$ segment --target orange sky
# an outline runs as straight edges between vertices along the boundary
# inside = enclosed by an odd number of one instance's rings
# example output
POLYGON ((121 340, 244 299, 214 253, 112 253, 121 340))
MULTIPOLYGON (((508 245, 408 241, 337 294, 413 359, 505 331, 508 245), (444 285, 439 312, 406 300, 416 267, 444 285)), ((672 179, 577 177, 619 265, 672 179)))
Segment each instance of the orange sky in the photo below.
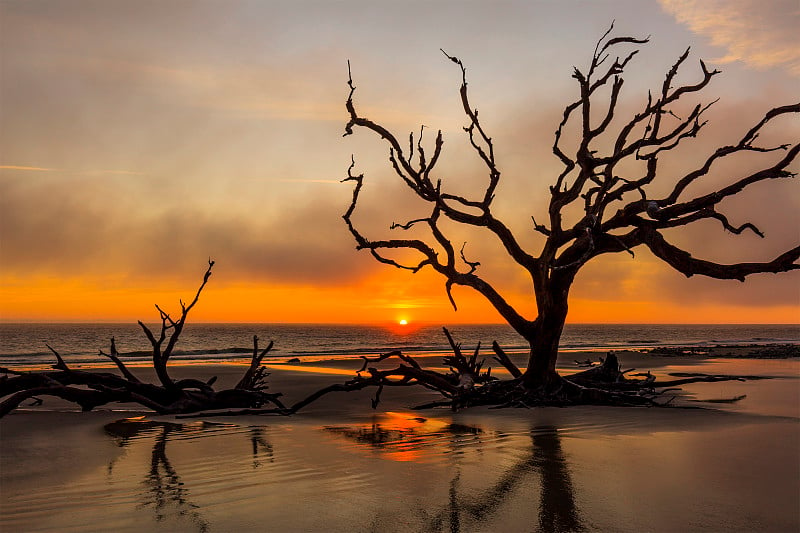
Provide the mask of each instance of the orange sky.
MULTIPOLYGON (((450 188, 482 187, 485 177, 461 130, 465 122, 458 98, 459 72, 438 52, 441 46, 467 64, 472 101, 494 141, 503 180, 497 191, 496 212, 536 254, 540 245, 529 218, 545 219, 547 191, 561 167, 549 148, 563 108, 576 94, 571 65, 586 65, 596 40, 614 18, 619 32, 653 37, 629 68, 619 113, 636 109, 688 44, 693 50, 682 83, 697 76, 697 57, 722 70, 700 101, 719 99, 703 137, 662 168, 662 191, 682 169, 704 158, 717 147, 734 142, 771 107, 791 103, 800 88, 800 45, 796 1, 726 0, 723 18, 717 0, 469 3, 413 2, 413 6, 362 1, 240 2, 147 3, 42 0, 2 2, 0 15, 0 321, 127 321, 154 317, 154 302, 171 309, 192 296, 210 256, 218 263, 193 319, 198 321, 375 323, 401 320, 442 324, 500 321, 495 311, 468 289, 454 289, 460 311, 452 311, 441 279, 427 270, 414 275, 379 264, 356 247, 340 217, 350 202, 352 185, 339 183, 354 153, 358 171, 368 176, 354 220, 370 238, 386 237, 389 224, 413 219, 421 211, 390 172, 385 145, 366 131, 344 138, 347 60, 352 62, 359 111, 393 129, 402 140, 422 125, 445 132, 445 149, 439 175, 450 188)), ((633 260, 626 253, 592 262, 579 275, 572 293, 569 321, 629 323, 800 323, 800 273, 755 276, 744 284, 680 276, 641 249, 633 260)), ((673 239, 698 257, 725 262, 768 260, 800 242, 800 197, 795 179, 760 185, 721 206, 734 223, 755 222, 768 237, 725 234, 717 224, 702 225, 673 239)), ((467 241, 466 255, 481 262, 481 272, 530 318, 536 316, 528 281, 487 236, 453 229, 453 242, 467 241)), ((745 157, 711 175, 705 187, 716 187, 757 166, 745 157)), ((793 142, 800 137, 800 123, 792 117, 765 133, 765 142, 793 142)))
MULTIPOLYGON (((497 323, 501 321, 494 309, 477 294, 465 288, 453 290, 460 310, 454 311, 447 301, 442 283, 434 274, 421 273, 408 280, 409 274, 388 270, 349 286, 326 287, 302 286, 272 286, 264 284, 226 284, 213 275, 191 317, 196 322, 261 322, 356 323, 396 323, 404 319, 412 326, 416 324, 497 323)), ((187 301, 193 296, 195 287, 188 285, 182 288, 117 288, 61 279, 37 279, 29 283, 6 286, 0 295, 0 307, 16 310, 15 320, 55 322, 64 321, 94 321, 129 322, 157 317, 153 303, 177 313, 180 299, 187 301)), ((635 300, 601 300, 573 296, 570 306, 569 322, 576 323, 795 323, 799 320, 797 305, 759 307, 693 301, 690 297, 686 302, 665 302, 663 298, 635 300)), ((535 310, 523 294, 516 296, 520 309, 535 310)))

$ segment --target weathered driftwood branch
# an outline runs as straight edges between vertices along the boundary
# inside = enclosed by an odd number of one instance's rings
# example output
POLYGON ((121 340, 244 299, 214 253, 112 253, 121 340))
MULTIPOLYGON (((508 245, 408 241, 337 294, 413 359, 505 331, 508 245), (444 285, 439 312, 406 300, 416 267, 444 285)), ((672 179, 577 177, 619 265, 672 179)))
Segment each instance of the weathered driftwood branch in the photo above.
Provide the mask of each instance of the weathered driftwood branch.
POLYGON ((514 378, 520 378, 522 375, 522 373, 496 341, 493 341, 492 346, 493 350, 496 354, 494 359, 507 369, 514 378))
POLYGON ((121 359, 117 350, 115 339, 111 339, 110 353, 106 354, 101 349, 100 354, 112 360, 123 376, 107 372, 72 369, 55 349, 47 345, 56 357, 53 371, 36 371, 24 372, 0 367, 0 417, 7 414, 29 398, 45 396, 55 396, 76 404, 86 411, 113 402, 132 402, 162 414, 189 413, 203 410, 257 408, 270 404, 279 412, 287 411, 279 399, 282 394, 265 392, 268 387, 265 380, 269 374, 260 363, 273 346, 272 342, 263 350, 258 350, 258 338, 254 336, 254 346, 250 366, 234 389, 214 390, 215 377, 206 382, 194 379, 172 380, 166 366, 181 335, 189 312, 196 304, 209 279, 214 262, 210 261, 203 280, 192 301, 187 305, 181 302, 181 313, 177 321, 156 305, 162 323, 158 337, 140 321, 140 325, 151 344, 153 352, 152 362, 160 381, 159 385, 144 383, 131 372, 121 359), (162 349, 165 339, 167 345, 162 349))
MULTIPOLYGON (((634 370, 622 370, 615 354, 609 351, 602 364, 563 378, 556 384, 536 389, 527 388, 521 379, 499 380, 489 377, 489 372, 485 373, 486 379, 473 382, 465 378, 472 375, 472 370, 465 366, 463 372, 451 366, 451 373, 446 374, 423 368, 414 358, 399 351, 394 351, 372 358, 363 357, 364 364, 356 377, 348 381, 331 385, 313 393, 290 408, 290 412, 296 412, 330 393, 359 391, 374 386, 378 392, 372 402, 374 409, 378 404, 384 386, 404 386, 419 385, 442 394, 442 399, 415 407, 419 409, 446 407, 455 410, 471 406, 528 407, 544 405, 557 406, 584 404, 622 406, 672 406, 674 397, 659 401, 664 395, 678 390, 677 386, 691 383, 769 379, 762 376, 748 376, 695 374, 675 375, 682 378, 658 383, 650 373, 643 374, 644 379, 633 379, 626 376, 634 370), (399 367, 381 370, 366 365, 379 363, 397 357, 403 362, 399 367), (367 370, 368 376, 360 375, 367 370)), ((469 362, 461 353, 459 345, 448 336, 455 355, 445 357, 445 365, 454 358, 469 362)), ((235 411, 224 414, 243 414, 235 411)), ((273 410, 261 410, 262 414, 273 410)))
POLYGON ((110 343, 110 353, 107 354, 101 350, 99 351, 99 355, 106 357, 112 360, 127 380, 134 382, 141 382, 138 378, 134 376, 124 363, 120 359, 116 347, 115 338, 112 336, 110 343))
MULTIPOLYGON (((443 362, 450 367, 450 372, 445 373, 425 368, 414 357, 397 350, 371 357, 362 356, 363 364, 354 377, 342 383, 335 383, 315 391, 286 409, 264 408, 234 409, 198 412, 178 417, 227 416, 266 414, 294 414, 332 393, 351 392, 374 388, 375 394, 371 401, 372 407, 376 408, 386 387, 420 386, 440 394, 440 398, 411 408, 426 409, 444 407, 454 410, 477 406, 507 407, 562 406, 588 404, 593 405, 697 408, 693 405, 673 403, 679 386, 694 383, 770 379, 764 376, 716 375, 698 373, 686 374, 669 374, 677 379, 660 382, 649 372, 633 374, 634 369, 622 370, 619 361, 614 352, 609 352, 600 364, 578 373, 561 378, 558 382, 534 389, 525 385, 520 375, 513 379, 499 380, 491 376, 490 369, 480 375, 481 379, 472 380, 475 365, 470 366, 471 359, 464 356, 459 346, 445 328, 446 335, 454 353, 445 357, 443 362), (400 365, 389 368, 378 368, 379 364, 399 358, 400 365), (460 360, 464 365, 450 365, 453 360, 460 360)), ((710 403, 725 403, 738 400, 726 399, 709 400, 710 403)), ((504 354, 512 368, 516 368, 498 345, 496 350, 504 354)), ((689 399, 693 402, 706 401, 689 399)))
POLYGON ((265 379, 269 374, 261 364, 264 357, 270 352, 274 344, 271 340, 265 349, 259 352, 258 345, 258 336, 253 336, 253 351, 250 366, 235 388, 246 390, 262 390, 268 388, 265 379))
POLYGON ((461 345, 455 342, 447 328, 443 328, 444 333, 453 352, 453 356, 446 356, 443 361, 459 379, 459 385, 462 387, 471 387, 478 383, 485 382, 491 380, 491 367, 483 374, 480 373, 485 361, 477 361, 480 349, 480 342, 477 344, 472 356, 468 358, 464 356, 461 350, 461 345))

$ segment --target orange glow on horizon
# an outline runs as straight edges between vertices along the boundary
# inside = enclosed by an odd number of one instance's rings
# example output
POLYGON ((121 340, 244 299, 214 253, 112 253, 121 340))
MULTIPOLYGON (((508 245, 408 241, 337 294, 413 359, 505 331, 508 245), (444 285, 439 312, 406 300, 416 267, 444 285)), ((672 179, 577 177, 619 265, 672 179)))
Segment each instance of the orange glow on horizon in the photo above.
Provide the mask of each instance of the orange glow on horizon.
MULTIPOLYGON (((412 276, 390 269, 350 285, 316 287, 312 286, 253 284, 225 284, 213 276, 190 316, 192 322, 313 323, 378 324, 399 335, 409 334, 426 325, 504 323, 498 313, 476 292, 462 288, 453 291, 460 310, 454 311, 447 300, 440 280, 435 274, 422 272, 412 276)), ((92 280, 30 277, 25 279, 0 279, 0 320, 27 322, 128 322, 157 320, 156 303, 169 312, 178 312, 180 299, 188 302, 196 289, 197 280, 184 280, 158 285, 114 279, 92 280)), ((646 301, 601 301, 577 297, 571 298, 568 323, 800 323, 800 306, 730 306, 697 302, 646 301)), ((530 302, 530 296, 515 293, 510 299, 516 306, 530 302)), ((536 309, 525 309, 523 313, 531 316, 536 309)))

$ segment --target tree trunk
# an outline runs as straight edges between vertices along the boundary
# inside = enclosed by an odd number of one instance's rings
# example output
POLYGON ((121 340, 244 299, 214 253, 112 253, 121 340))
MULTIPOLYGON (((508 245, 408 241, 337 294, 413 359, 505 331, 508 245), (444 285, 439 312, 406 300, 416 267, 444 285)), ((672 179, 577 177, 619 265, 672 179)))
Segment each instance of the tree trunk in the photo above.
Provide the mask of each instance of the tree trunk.
POLYGON ((546 289, 545 297, 538 300, 539 310, 539 316, 534 322, 531 331, 531 335, 526 338, 530 345, 529 359, 527 368, 523 375, 523 380, 527 387, 535 387, 546 386, 557 381, 559 377, 555 370, 560 340, 568 311, 568 302, 569 282, 559 287, 551 286, 546 289))

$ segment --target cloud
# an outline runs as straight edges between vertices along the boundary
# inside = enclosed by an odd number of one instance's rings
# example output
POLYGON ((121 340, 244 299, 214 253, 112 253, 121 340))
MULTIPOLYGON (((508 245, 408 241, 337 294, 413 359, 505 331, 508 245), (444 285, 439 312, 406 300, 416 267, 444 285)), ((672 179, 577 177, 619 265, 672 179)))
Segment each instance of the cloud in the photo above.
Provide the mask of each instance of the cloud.
MULTIPOLYGON (((167 100, 170 106, 182 106, 221 113, 236 117, 263 120, 280 120, 341 121, 343 114, 341 104, 331 78, 323 76, 315 71, 302 76, 285 76, 292 66, 283 64, 240 67, 241 66, 195 64, 178 66, 171 64, 164 58, 148 58, 124 61, 117 58, 90 57, 72 57, 59 64, 58 68, 68 67, 73 73, 96 84, 102 83, 111 90, 121 90, 137 92, 146 98, 167 100)), ((312 57, 308 62, 313 67, 316 63, 312 57)))
POLYGON ((127 170, 110 170, 106 169, 98 170, 82 170, 82 171, 53 168, 13 165, 0 165, 0 170, 17 171, 53 172, 68 173, 87 175, 100 175, 104 174, 125 175, 134 175, 143 176, 147 173, 127 170))
POLYGON ((143 176, 148 175, 144 172, 124 170, 92 170, 81 172, 84 174, 112 174, 130 176, 143 176))
POLYGON ((298 179, 287 178, 283 179, 278 179, 274 181, 285 183, 310 183, 333 184, 340 184, 342 180, 317 179, 298 179))
POLYGON ((7 165, 0 165, 0 170, 12 170, 29 171, 33 171, 48 172, 57 171, 58 169, 51 168, 35 167, 29 166, 7 165))
MULTIPOLYGON (((98 179, 79 181, 56 178, 36 181, 17 179, 0 181, 0 219, 3 259, 0 271, 11 278, 30 276, 58 276, 63 278, 116 276, 121 279, 155 280, 166 283, 189 276, 210 256, 219 262, 218 270, 228 283, 251 282, 327 285, 345 283, 379 267, 363 254, 356 254, 352 240, 340 217, 347 200, 340 204, 336 193, 313 197, 296 195, 269 211, 243 212, 234 209, 218 211, 209 210, 184 199, 165 196, 156 207, 148 198, 151 191, 138 189, 131 183, 98 179)), ((349 196, 349 188, 342 186, 343 197, 349 196)))
POLYGON ((761 69, 775 67, 780 67, 800 77, 800 7, 796 0, 773 0, 766 2, 759 0, 659 0, 663 9, 696 33, 710 38, 713 45, 727 49, 726 55, 714 61, 724 63, 741 61, 750 66, 761 69))

